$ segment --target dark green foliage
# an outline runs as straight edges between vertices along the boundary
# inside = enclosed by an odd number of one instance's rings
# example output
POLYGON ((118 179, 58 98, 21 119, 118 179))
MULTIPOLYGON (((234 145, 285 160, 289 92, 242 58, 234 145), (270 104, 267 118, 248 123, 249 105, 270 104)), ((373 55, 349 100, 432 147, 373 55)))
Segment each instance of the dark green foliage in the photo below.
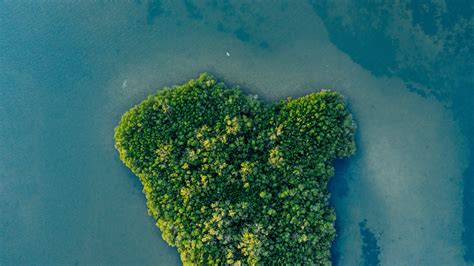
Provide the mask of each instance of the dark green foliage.
POLYGON ((334 224, 335 214, 328 202, 327 182, 334 172, 332 162, 333 158, 349 156, 355 151, 354 123, 341 95, 331 91, 323 91, 292 100, 282 101, 272 106, 244 94, 237 88, 228 88, 205 73, 196 80, 192 80, 181 86, 161 90, 124 114, 115 132, 116 147, 122 160, 140 179, 144 186, 149 212, 156 220, 165 240, 178 249, 184 264, 330 264, 330 246, 335 234, 334 224))

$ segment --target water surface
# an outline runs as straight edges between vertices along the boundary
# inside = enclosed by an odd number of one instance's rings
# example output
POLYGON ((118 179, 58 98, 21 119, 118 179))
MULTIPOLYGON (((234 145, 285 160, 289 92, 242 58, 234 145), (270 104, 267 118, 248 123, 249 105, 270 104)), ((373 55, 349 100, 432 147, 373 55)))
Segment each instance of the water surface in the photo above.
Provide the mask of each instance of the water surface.
POLYGON ((232 1, 146 1, 54 3, 50 2, 0 2, 0 129, 0 264, 34 263, 39 264, 63 263, 142 264, 174 265, 180 263, 176 250, 167 246, 146 210, 140 183, 121 163, 113 147, 113 130, 122 113, 157 89, 186 81, 207 70, 230 84, 240 84, 245 91, 255 94, 270 102, 291 96, 299 96, 325 88, 337 90, 346 96, 358 124, 358 152, 352 159, 337 163, 336 176, 331 184, 332 201, 338 215, 338 237, 333 247, 334 262, 341 265, 462 265, 474 262, 474 205, 470 199, 474 196, 473 147, 473 71, 472 4, 467 1, 439 1, 422 5, 417 1, 395 4, 385 0, 376 5, 346 1, 335 5, 325 1, 260 1, 256 3, 232 1))

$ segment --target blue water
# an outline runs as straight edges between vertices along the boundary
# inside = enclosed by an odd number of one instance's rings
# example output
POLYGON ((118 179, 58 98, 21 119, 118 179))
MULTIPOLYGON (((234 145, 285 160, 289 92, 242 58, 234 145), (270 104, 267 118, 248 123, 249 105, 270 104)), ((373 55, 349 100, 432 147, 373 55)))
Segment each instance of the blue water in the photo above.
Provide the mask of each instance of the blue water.
POLYGON ((473 4, 469 1, 447 1, 427 2, 414 1, 366 3, 362 1, 273 1, 174 1, 111 1, 46 2, 0 1, 0 170, 0 264, 91 264, 181 264, 176 250, 166 245, 152 219, 147 214, 140 183, 121 163, 113 147, 113 130, 123 112, 159 88, 180 83, 194 77, 201 71, 208 71, 230 84, 236 84, 268 101, 303 95, 321 88, 331 88, 345 94, 358 124, 358 151, 353 158, 336 163, 336 175, 331 182, 332 202, 338 215, 337 225, 338 235, 332 249, 334 263, 341 265, 461 265, 474 263, 474 114, 474 70, 473 4))

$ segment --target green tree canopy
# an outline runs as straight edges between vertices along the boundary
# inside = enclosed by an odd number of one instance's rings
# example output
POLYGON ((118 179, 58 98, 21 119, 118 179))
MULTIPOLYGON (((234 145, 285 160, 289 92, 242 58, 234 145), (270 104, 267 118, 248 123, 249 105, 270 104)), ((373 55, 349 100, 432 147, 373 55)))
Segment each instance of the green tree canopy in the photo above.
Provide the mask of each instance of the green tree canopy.
POLYGON ((243 93, 237 88, 228 88, 208 74, 201 74, 198 79, 192 80, 181 86, 162 89, 125 113, 115 131, 115 144, 121 159, 140 179, 144 187, 149 213, 156 220, 164 239, 171 245, 177 247, 184 264, 330 264, 330 245, 335 236, 335 214, 329 203, 327 184, 334 171, 332 164, 333 158, 350 156, 355 150, 354 135, 355 125, 342 96, 335 92, 326 90, 295 99, 290 99, 273 104, 267 104, 243 93))

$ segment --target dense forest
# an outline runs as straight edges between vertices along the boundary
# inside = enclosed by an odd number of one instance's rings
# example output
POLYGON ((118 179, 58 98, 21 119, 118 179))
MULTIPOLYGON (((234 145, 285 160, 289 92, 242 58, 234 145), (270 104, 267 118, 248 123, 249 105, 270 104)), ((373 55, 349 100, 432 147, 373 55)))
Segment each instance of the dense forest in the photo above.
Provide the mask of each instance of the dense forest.
POLYGON ((265 103, 250 95, 246 95, 238 88, 228 88, 208 74, 201 74, 198 78, 183 85, 162 89, 125 113, 115 131, 115 144, 121 159, 141 180, 150 215, 156 220, 166 242, 178 248, 183 264, 235 264, 240 265, 271 264, 330 264, 330 245, 335 236, 335 213, 329 204, 328 181, 334 173, 332 160, 352 155, 355 150, 354 134, 355 124, 342 96, 336 92, 325 90, 295 99, 289 99, 273 104, 265 103))

